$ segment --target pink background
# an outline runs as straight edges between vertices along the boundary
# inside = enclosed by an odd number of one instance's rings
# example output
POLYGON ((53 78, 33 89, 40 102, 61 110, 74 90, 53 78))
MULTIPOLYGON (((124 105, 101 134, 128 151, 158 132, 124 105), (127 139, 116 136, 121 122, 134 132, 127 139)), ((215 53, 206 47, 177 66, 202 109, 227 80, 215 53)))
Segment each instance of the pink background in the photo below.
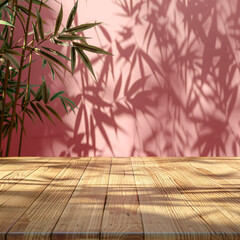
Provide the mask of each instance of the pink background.
MULTIPOLYGON (((41 156, 199 156, 239 156, 239 131, 240 125, 239 112, 240 102, 238 90, 240 80, 239 71, 240 57, 239 53, 240 41, 240 0, 234 0, 100 0, 80 0, 79 4, 77 20, 76 24, 98 21, 102 22, 102 26, 86 31, 86 35, 92 37, 89 43, 103 48, 113 53, 114 57, 90 54, 98 81, 97 83, 79 61, 77 65, 77 70, 73 76, 65 74, 65 86, 58 80, 52 81, 49 71, 45 76, 53 92, 59 90, 66 89, 67 95, 73 99, 80 109, 66 116, 59 100, 54 106, 60 111, 64 124, 57 121, 55 126, 46 120, 44 125, 38 121, 34 124, 27 122, 27 137, 24 138, 22 155, 41 156)), ((64 23, 73 4, 72 1, 63 1, 65 17, 64 23)), ((41 64, 35 63, 34 78, 41 80, 41 64)), ((56 16, 60 5, 50 1, 56 11, 51 18, 56 16)), ((16 149, 12 149, 12 155, 16 155, 16 149)))

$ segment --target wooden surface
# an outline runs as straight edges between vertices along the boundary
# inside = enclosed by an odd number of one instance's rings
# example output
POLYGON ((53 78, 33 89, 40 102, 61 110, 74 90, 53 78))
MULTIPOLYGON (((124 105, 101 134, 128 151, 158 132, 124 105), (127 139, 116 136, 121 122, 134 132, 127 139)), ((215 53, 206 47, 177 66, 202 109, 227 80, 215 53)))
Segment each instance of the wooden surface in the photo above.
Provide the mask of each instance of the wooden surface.
POLYGON ((31 158, 0 158, 0 239, 122 239, 240 239, 240 158, 31 158))

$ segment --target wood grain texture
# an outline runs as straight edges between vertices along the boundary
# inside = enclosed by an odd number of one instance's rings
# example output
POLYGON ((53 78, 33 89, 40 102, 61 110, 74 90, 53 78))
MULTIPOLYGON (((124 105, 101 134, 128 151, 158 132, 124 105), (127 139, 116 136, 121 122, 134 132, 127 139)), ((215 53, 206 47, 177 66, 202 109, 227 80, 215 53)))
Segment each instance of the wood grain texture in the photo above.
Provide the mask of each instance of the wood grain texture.
POLYGON ((133 166, 139 197, 144 229, 145 239, 173 239, 180 238, 187 239, 194 235, 194 239, 209 239, 210 235, 209 229, 199 215, 194 210, 183 195, 179 191, 179 190, 167 175, 163 175, 161 171, 159 171, 158 164, 150 158, 147 159, 143 158, 132 158, 133 166))
POLYGON ((111 158, 93 158, 89 164, 73 194, 55 228, 53 232, 52 239, 99 239, 102 218, 105 201, 106 197, 109 178, 111 162, 111 158))
POLYGON ((109 239, 204 239, 219 240, 223 239, 240 240, 240 158, 162 158, 156 157, 146 158, 30 158, 0 158, 0 239, 4 240, 11 239, 109 239))
POLYGON ((66 165, 70 160, 61 158, 63 159, 53 162, 55 163, 48 162, 29 175, 24 179, 20 181, 16 184, 12 186, 5 192, 0 195, 0 229, 1 239, 5 239, 6 234, 9 230, 19 219, 24 213, 27 209, 41 193, 48 185, 52 180, 66 165))
POLYGON ((143 231, 140 212, 138 199, 134 177, 130 158, 112 158, 112 164, 108 190, 105 209, 104 209, 102 225, 101 232, 101 239, 143 239, 143 231))
POLYGON ((182 159, 176 160, 173 164, 167 157, 164 162, 160 157, 157 161, 159 169, 163 175, 166 175, 171 178, 174 183, 178 188, 183 196, 184 195, 191 206, 198 214, 207 224, 211 230, 211 235, 217 235, 231 239, 240 239, 240 219, 239 202, 240 192, 238 192, 237 197, 229 198, 223 198, 226 193, 224 188, 209 179, 208 176, 204 176, 195 169, 188 165, 186 165, 186 159, 182 159))
POLYGON ((55 225, 62 213, 73 192, 83 173, 89 161, 84 161, 80 159, 71 159, 56 177, 50 183, 21 217, 10 230, 7 236, 8 239, 50 239, 53 230, 55 225))
POLYGON ((50 158, 30 158, 26 159, 11 159, 11 161, 7 161, 4 159, 0 161, 0 194, 7 190, 15 184, 17 183, 33 172, 44 164, 51 160, 50 159, 50 158))

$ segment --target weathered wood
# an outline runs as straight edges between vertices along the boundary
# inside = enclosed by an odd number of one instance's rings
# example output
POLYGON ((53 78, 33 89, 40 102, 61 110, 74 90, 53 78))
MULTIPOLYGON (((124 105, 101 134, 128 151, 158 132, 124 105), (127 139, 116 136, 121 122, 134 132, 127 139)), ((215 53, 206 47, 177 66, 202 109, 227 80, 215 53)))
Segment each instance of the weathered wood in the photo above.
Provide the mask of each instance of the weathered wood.
POLYGON ((109 178, 110 168, 111 162, 111 158, 93 158, 89 164, 87 169, 84 173, 70 200, 67 205, 53 232, 52 239, 99 239, 102 218, 105 201, 106 197, 109 178))
POLYGON ((10 230, 7 236, 9 240, 10 239, 50 239, 53 230, 56 223, 61 215, 71 196, 89 161, 85 161, 78 159, 72 159, 65 167, 44 190, 10 230))
POLYGON ((137 186, 144 229, 145 239, 173 239, 182 238, 187 239, 194 235, 194 239, 210 239, 210 232, 208 227, 201 218, 192 208, 185 197, 180 192, 168 176, 162 174, 158 167, 157 163, 150 158, 146 160, 143 158, 132 158, 133 167, 137 186))
POLYGON ((208 225, 211 230, 212 235, 217 235, 216 233, 220 234, 220 236, 226 236, 230 239, 240 239, 240 207, 239 203, 240 191, 238 194, 238 198, 231 198, 222 200, 226 192, 224 188, 205 177, 197 171, 190 167, 189 165, 187 166, 183 163, 186 159, 180 159, 173 163, 166 158, 165 161, 161 161, 160 157, 157 161, 159 170, 162 174, 167 176, 171 178, 176 185, 180 191, 186 198, 191 206, 198 214, 208 225))
POLYGON ((113 158, 112 161, 111 173, 110 177, 108 190, 105 209, 104 210, 101 232, 101 239, 143 239, 143 229, 142 225, 138 199, 134 177, 132 168, 130 158, 113 158))
POLYGON ((138 239, 229 239, 240 239, 240 158, 155 158, 148 158, 84 158, 0 158, 0 239, 138 239))
POLYGON ((0 195, 0 233, 1 239, 5 239, 5 235, 9 230, 18 220, 27 209, 48 185, 52 180, 66 165, 69 159, 60 158, 60 160, 53 162, 55 163, 48 162, 29 175, 24 179, 20 181, 16 184, 9 187, 8 191, 5 192, 0 195))
POLYGON ((11 163, 9 163, 5 164, 0 167, 0 194, 1 194, 5 191, 6 191, 13 186, 43 165, 44 164, 51 160, 50 159, 42 158, 29 158, 25 160, 23 160, 19 159, 19 161, 15 160, 11 161, 11 163))

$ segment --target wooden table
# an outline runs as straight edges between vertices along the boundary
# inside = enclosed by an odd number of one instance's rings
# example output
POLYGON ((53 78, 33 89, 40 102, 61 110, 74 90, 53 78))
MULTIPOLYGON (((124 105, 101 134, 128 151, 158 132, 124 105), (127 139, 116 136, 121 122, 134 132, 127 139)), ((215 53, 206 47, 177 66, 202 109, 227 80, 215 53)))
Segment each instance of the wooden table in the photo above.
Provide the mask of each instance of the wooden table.
POLYGON ((200 239, 240 239, 240 158, 37 158, 0 158, 0 233, 1 239, 200 239))

